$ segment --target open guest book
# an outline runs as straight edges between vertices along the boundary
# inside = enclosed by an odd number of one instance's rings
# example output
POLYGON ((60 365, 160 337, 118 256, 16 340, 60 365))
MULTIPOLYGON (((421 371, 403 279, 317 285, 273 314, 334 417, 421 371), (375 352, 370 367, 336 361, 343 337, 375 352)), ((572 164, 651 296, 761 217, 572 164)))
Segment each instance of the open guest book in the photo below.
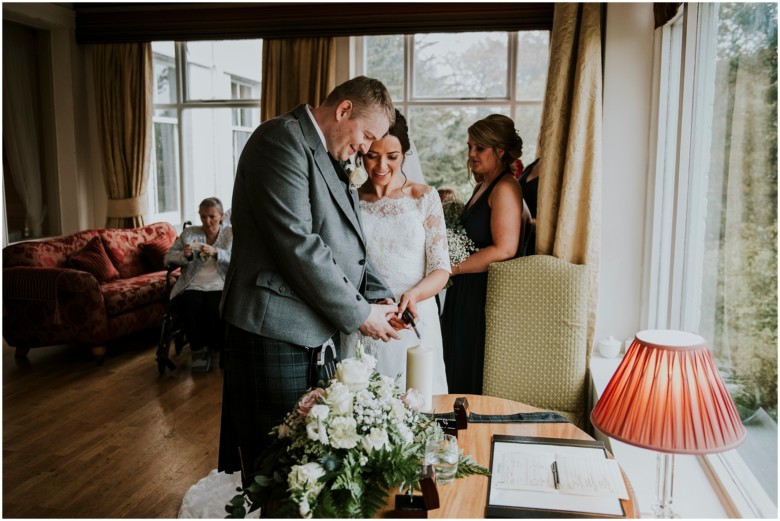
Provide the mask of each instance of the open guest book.
POLYGON ((488 496, 485 517, 626 517, 620 499, 630 499, 617 461, 609 458, 603 442, 552 438, 494 435, 492 440, 488 496))

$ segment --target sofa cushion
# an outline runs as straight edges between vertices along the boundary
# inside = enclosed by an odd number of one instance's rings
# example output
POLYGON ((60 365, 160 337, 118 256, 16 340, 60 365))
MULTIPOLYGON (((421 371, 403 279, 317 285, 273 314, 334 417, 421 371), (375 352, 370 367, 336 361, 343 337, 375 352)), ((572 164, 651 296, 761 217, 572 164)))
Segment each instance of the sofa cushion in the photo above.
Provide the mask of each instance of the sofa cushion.
POLYGON ((139 245, 145 258, 149 266, 155 271, 165 270, 166 266, 164 260, 165 256, 173 244, 174 240, 169 237, 165 234, 161 234, 152 240, 139 245))
POLYGON ((147 272, 148 268, 139 245, 157 238, 160 234, 164 234, 174 240, 176 236, 175 229, 168 223, 161 222, 142 227, 131 229, 103 229, 99 230, 102 239, 107 252, 122 278, 132 278, 147 272))
POLYGON ((51 268, 64 268, 67 264, 67 259, 69 255, 87 245, 91 239, 98 236, 97 230, 85 230, 66 236, 36 241, 25 241, 6 246, 3 250, 3 267, 25 266, 51 268))
POLYGON ((126 279, 121 279, 101 285, 101 289, 104 298, 107 316, 115 316, 138 309, 152 303, 166 301, 168 297, 165 279, 166 273, 158 271, 126 279))
POLYGON ((117 279, 120 275, 109 258, 104 248, 100 237, 93 237, 85 247, 71 254, 68 258, 68 266, 83 271, 90 272, 100 283, 117 279))

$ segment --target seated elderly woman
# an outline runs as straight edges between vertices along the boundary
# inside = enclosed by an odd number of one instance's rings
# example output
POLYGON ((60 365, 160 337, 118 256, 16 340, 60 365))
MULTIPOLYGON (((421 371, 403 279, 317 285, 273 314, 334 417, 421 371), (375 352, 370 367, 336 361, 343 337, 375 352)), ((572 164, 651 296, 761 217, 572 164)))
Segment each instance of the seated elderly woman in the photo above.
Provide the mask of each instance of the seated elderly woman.
POLYGON ((224 329, 219 316, 219 306, 228 266, 230 262, 233 237, 231 227, 222 225, 223 209, 221 201, 214 196, 203 200, 199 206, 199 214, 202 225, 186 228, 174 243, 165 257, 166 264, 182 266, 181 274, 171 292, 172 308, 181 321, 192 352, 192 372, 208 372, 211 367, 211 351, 220 349, 223 341, 224 329))

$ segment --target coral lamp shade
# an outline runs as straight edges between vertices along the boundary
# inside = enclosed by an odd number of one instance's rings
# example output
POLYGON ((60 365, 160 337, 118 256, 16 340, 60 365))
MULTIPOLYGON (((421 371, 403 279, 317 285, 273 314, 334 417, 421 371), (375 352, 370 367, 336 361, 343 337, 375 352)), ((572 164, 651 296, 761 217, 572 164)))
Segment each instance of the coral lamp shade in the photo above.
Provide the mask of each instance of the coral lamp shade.
POLYGON ((591 414, 591 422, 595 428, 610 437, 629 444, 666 453, 703 454, 723 451, 736 447, 744 440, 746 433, 735 407, 702 337, 688 332, 665 330, 646 330, 638 333, 591 414))

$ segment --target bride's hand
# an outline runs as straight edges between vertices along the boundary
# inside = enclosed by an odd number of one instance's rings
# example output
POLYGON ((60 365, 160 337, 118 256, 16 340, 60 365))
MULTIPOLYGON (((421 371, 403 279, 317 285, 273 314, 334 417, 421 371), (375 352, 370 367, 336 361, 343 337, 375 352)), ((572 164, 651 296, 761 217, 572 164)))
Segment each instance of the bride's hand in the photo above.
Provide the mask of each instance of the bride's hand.
POLYGON ((407 309, 409 310, 413 317, 416 323, 419 319, 419 314, 418 316, 416 305, 418 300, 416 295, 412 292, 407 292, 402 295, 398 305, 398 318, 400 319, 403 312, 407 309))

